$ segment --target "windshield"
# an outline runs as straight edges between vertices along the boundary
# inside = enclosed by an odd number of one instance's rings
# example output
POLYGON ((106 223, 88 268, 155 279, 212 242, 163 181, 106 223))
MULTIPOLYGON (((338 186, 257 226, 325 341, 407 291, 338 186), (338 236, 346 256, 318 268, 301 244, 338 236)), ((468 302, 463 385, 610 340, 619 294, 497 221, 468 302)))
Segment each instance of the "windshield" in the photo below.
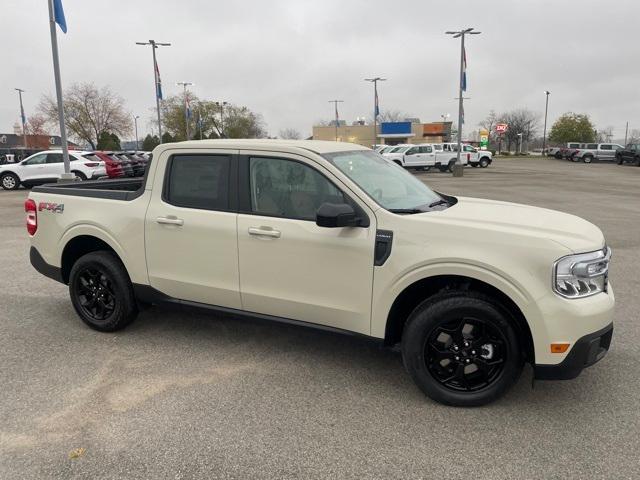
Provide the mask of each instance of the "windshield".
POLYGON ((326 154, 324 156, 370 196, 373 200, 386 209, 391 211, 398 210, 409 210, 401 213, 417 213, 421 211, 428 211, 434 203, 441 204, 443 199, 402 167, 390 161, 371 151, 351 151, 326 154))

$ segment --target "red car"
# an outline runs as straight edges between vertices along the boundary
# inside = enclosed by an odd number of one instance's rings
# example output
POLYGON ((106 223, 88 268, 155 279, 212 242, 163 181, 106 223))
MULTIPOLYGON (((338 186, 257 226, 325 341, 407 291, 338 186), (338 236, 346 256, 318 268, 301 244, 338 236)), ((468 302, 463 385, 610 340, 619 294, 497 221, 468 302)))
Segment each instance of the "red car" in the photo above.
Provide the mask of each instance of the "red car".
POLYGON ((123 168, 120 162, 116 161, 108 155, 103 152, 99 151, 95 151, 84 155, 86 159, 98 159, 104 162, 106 170, 106 173, 109 178, 120 178, 125 176, 123 168))

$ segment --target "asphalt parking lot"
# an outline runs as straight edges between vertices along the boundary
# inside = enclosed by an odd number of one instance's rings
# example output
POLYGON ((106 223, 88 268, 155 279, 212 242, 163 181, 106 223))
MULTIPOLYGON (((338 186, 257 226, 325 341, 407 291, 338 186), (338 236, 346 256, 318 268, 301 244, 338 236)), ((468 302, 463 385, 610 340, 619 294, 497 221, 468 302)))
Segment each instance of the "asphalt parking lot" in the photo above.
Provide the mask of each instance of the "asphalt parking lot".
POLYGON ((22 206, 28 191, 0 192, 0 479, 53 478, 420 478, 529 479, 640 478, 640 371, 638 274, 640 267, 640 167, 609 164, 576 164, 553 159, 500 159, 487 169, 466 169, 463 179, 431 171, 417 176, 443 193, 521 202, 577 214, 601 226, 614 253, 611 278, 617 297, 616 328, 609 356, 571 382, 537 382, 532 390, 530 368, 505 398, 485 408, 467 409, 446 408, 426 398, 405 373, 398 354, 362 339, 295 327, 150 309, 125 331, 105 335, 86 328, 73 312, 65 287, 41 276, 30 267, 22 206))

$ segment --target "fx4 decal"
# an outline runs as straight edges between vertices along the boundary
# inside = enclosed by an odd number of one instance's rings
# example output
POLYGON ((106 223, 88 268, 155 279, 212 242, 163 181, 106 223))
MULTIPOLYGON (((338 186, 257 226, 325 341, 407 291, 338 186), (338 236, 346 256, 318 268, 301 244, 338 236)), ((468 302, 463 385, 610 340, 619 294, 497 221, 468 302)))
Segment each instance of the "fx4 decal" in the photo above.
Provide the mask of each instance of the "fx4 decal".
POLYGON ((63 213, 64 209, 64 204, 51 203, 47 202, 40 202, 38 206, 38 211, 42 211, 44 210, 49 211, 55 213, 63 213))

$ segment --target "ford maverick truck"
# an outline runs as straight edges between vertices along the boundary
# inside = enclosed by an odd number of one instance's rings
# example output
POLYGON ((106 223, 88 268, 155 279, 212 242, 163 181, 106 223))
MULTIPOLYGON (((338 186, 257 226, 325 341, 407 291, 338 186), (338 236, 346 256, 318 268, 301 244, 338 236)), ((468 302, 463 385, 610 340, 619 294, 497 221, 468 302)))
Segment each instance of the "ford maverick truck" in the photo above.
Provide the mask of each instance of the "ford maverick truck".
POLYGON ((370 337, 400 349, 406 370, 424 393, 436 401, 455 406, 480 406, 501 397, 517 380, 525 363, 531 364, 538 379, 570 379, 602 358, 609 348, 613 330, 614 294, 607 275, 611 253, 599 228, 576 216, 526 205, 448 195, 434 191, 403 168, 367 148, 342 142, 255 140, 207 140, 158 145, 143 178, 50 184, 33 188, 25 204, 31 263, 40 273, 68 285, 72 305, 82 321, 95 330, 110 332, 127 327, 142 309, 151 304, 203 310, 316 327, 370 337))

